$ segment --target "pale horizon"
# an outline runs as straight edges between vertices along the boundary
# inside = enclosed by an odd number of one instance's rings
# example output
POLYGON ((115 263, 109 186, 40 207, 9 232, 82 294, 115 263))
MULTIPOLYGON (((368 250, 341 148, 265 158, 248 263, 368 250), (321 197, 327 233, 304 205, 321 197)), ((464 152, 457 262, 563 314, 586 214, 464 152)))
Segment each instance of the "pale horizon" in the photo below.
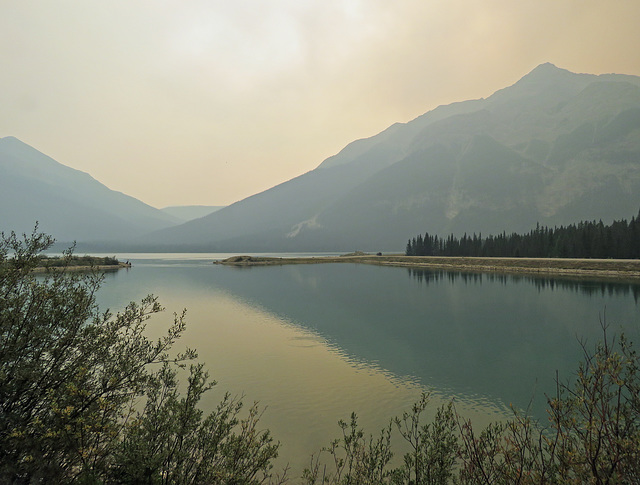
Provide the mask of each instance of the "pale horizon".
POLYGON ((109 187, 156 207, 184 205, 228 205, 316 168, 322 161, 356 139, 372 136, 396 122, 406 122, 440 105, 485 97, 515 82, 542 63, 549 62, 573 72, 640 74, 639 32, 640 5, 622 1, 606 2, 563 0, 555 2, 494 0, 490 2, 405 0, 391 4, 380 0, 312 2, 279 1, 268 4, 251 0, 222 4, 206 2, 117 2, 105 4, 92 1, 4 2, 0 26, 1 52, 0 99, 4 110, 0 120, 0 137, 14 136, 67 166, 86 172, 109 187))

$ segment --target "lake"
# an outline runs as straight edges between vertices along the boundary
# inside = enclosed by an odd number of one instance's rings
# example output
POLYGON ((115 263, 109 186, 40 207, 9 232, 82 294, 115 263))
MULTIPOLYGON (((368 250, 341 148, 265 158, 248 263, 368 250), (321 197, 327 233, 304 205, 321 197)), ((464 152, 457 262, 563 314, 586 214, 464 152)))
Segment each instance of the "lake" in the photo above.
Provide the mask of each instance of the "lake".
POLYGON ((636 343, 640 332, 640 285, 630 283, 489 274, 474 274, 352 264, 330 264, 239 267, 212 265, 212 261, 230 255, 210 254, 131 254, 117 256, 134 264, 131 269, 107 273, 97 299, 101 307, 116 311, 150 293, 156 295, 167 311, 149 321, 149 335, 159 337, 173 319, 172 313, 187 308, 187 330, 177 348, 195 347, 217 385, 204 399, 202 407, 211 409, 226 391, 243 397, 247 405, 257 400, 265 409, 261 422, 282 443, 280 463, 290 462, 294 477, 308 464, 310 455, 341 434, 336 422, 356 412, 367 433, 375 434, 394 417, 409 409, 425 390, 432 393, 432 415, 437 406, 454 398, 457 411, 480 426, 510 416, 510 405, 529 409, 534 416, 544 420, 545 394, 554 394, 556 369, 562 380, 571 378, 582 355, 579 338, 591 346, 603 337, 600 321, 606 319, 611 334, 623 332, 636 343))

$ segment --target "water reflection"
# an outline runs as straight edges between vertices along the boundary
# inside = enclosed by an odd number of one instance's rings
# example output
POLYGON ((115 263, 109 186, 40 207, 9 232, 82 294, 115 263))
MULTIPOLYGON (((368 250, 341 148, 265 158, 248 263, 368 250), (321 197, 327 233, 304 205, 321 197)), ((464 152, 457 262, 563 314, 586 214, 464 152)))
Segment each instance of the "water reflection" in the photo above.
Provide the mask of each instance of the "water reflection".
MULTIPOLYGON (((222 390, 246 395, 249 401, 256 399, 268 406, 264 422, 286 446, 282 456, 297 456, 304 465, 309 455, 337 435, 336 421, 357 410, 369 432, 376 432, 392 417, 408 409, 423 389, 433 389, 435 404, 454 398, 462 414, 481 424, 508 415, 510 404, 526 409, 533 398, 532 412, 544 420, 544 393, 553 393, 556 369, 562 378, 570 378, 581 358, 579 336, 594 344, 601 336, 599 319, 605 315, 614 332, 623 331, 637 342, 639 333, 638 285, 624 283, 540 278, 528 276, 430 271, 349 264, 323 264, 241 268, 213 265, 208 261, 135 260, 133 269, 108 275, 98 296, 102 307, 119 308, 150 293, 157 294, 170 313, 187 307, 188 330, 181 345, 196 347, 222 390)), ((209 405, 213 406, 219 395, 213 394, 209 405)))
POLYGON ((485 396, 502 406, 514 405, 525 408, 535 394, 538 398, 534 408, 543 416, 544 394, 553 391, 555 370, 568 377, 572 373, 581 357, 578 337, 595 343, 601 336, 599 319, 605 316, 615 331, 638 332, 637 288, 626 284, 575 282, 522 276, 471 274, 444 272, 413 272, 408 280, 405 269, 339 264, 246 268, 242 269, 221 267, 216 281, 232 294, 319 335, 354 359, 378 366, 398 376, 411 376, 424 385, 455 396, 485 396))
POLYGON ((624 296, 631 295, 637 304, 640 297, 640 284, 633 282, 618 281, 588 278, 565 277, 565 278, 512 274, 485 273, 450 271, 442 270, 407 268, 410 277, 421 283, 428 284, 438 282, 445 278, 451 282, 460 281, 465 283, 480 284, 484 281, 492 283, 512 284, 521 282, 529 284, 540 290, 557 288, 569 291, 581 292, 590 295, 599 294, 604 296, 606 294, 610 296, 615 294, 624 296))

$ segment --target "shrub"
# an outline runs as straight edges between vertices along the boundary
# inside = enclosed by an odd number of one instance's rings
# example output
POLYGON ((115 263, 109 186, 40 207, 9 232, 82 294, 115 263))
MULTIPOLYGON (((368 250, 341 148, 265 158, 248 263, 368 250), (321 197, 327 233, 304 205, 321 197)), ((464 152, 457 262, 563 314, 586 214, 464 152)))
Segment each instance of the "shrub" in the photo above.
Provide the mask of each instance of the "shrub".
POLYGON ((271 479, 271 463, 279 448, 268 432, 257 429, 260 414, 255 405, 241 418, 242 402, 226 396, 213 413, 205 417, 197 405, 201 397, 212 385, 201 365, 191 365, 185 396, 178 392, 177 369, 197 356, 191 349, 180 355, 171 355, 171 347, 185 329, 184 313, 176 315, 165 336, 154 342, 145 337, 146 320, 163 310, 154 296, 148 296, 140 304, 130 303, 121 313, 100 312, 94 298, 103 278, 95 273, 71 273, 59 271, 36 276, 33 271, 39 264, 39 253, 51 246, 52 238, 35 232, 29 236, 2 235, 0 243, 0 483, 264 483, 271 479))
POLYGON ((638 357, 631 343, 622 336, 618 341, 607 336, 607 325, 603 323, 603 341, 591 350, 582 342, 584 361, 580 363, 574 380, 565 382, 556 377, 556 395, 548 398, 548 421, 545 426, 515 409, 510 420, 490 424, 478 433, 470 422, 454 412, 453 403, 440 407, 433 422, 422 425, 421 416, 428 403, 428 396, 423 396, 411 411, 392 421, 400 435, 410 446, 401 466, 392 467, 391 425, 383 430, 380 438, 366 440, 364 431, 357 426, 356 418, 353 414, 350 425, 340 422, 344 435, 315 456, 304 475, 307 484, 340 484, 363 483, 406 484, 559 484, 621 484, 640 483, 640 381, 638 357), (328 454, 331 458, 328 464, 320 463, 320 457, 328 454))

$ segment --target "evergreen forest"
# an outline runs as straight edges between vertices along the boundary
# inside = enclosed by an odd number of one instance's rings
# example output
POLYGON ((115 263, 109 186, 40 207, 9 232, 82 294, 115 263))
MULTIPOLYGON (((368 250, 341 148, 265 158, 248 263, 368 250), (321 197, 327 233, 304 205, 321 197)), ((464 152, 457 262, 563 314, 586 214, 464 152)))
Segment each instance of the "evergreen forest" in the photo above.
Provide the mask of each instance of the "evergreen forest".
POLYGON ((607 225, 601 221, 582 222, 575 224, 551 228, 538 225, 527 234, 507 234, 493 235, 483 238, 481 234, 469 236, 465 233, 460 239, 452 234, 445 238, 427 233, 414 237, 408 241, 405 254, 409 256, 449 256, 494 257, 564 258, 635 259, 640 258, 640 213, 629 222, 625 218, 607 225))

